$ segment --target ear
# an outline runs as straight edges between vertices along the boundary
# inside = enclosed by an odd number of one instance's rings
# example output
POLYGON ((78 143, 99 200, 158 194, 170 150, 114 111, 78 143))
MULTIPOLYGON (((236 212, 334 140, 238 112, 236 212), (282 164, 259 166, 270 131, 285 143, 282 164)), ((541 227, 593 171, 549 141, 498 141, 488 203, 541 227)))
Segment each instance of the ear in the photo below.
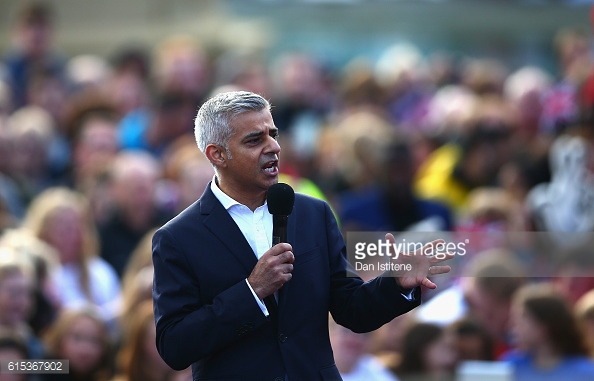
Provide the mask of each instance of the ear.
POLYGON ((227 155, 225 149, 219 146, 213 144, 209 144, 205 150, 205 154, 209 161, 214 164, 218 168, 226 168, 227 164, 227 155))

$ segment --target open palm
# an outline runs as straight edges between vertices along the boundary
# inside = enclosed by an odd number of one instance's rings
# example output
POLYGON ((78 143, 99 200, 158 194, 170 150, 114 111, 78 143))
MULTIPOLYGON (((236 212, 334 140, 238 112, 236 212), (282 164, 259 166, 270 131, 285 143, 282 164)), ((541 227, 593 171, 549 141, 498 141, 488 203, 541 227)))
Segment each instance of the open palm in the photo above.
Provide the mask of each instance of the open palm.
MULTIPOLYGON (((435 253, 439 247, 446 244, 441 238, 428 243, 421 248, 409 253, 401 253, 394 262, 400 265, 399 268, 404 269, 393 273, 403 288, 411 289, 421 285, 434 290, 437 286, 427 277, 430 275, 435 275, 447 273, 452 269, 447 265, 435 265, 453 258, 455 254, 451 253, 447 253, 442 256, 426 255, 429 252, 435 253)), ((391 244, 395 244, 396 240, 391 233, 387 233, 385 237, 391 244)))

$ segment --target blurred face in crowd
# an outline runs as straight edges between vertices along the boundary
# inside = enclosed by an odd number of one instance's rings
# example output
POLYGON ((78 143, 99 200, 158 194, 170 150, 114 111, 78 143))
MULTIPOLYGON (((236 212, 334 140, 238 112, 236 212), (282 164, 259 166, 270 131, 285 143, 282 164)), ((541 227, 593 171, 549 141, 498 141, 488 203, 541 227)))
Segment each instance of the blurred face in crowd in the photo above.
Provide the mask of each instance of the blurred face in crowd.
POLYGON ((464 285, 464 297, 469 306, 472 317, 473 316, 485 326, 494 337, 500 338, 506 331, 509 318, 509 302, 500 300, 492 295, 486 290, 481 289, 472 278, 465 278, 466 282, 464 285))
POLYGON ((25 322, 27 318, 33 303, 32 296, 32 285, 30 280, 20 271, 14 271, 6 276, 0 283, 0 324, 6 325, 11 327, 15 327, 20 323, 25 322))
POLYGON ((52 24, 48 21, 36 20, 32 20, 24 23, 18 28, 18 38, 22 48, 29 56, 36 57, 43 55, 49 50, 53 32, 52 24))
MULTIPOLYGON (((0 351, 0 363, 6 363, 9 361, 18 361, 26 359, 23 353, 15 348, 2 348, 0 351)), ((17 374, 3 373, 0 378, 0 380, 5 381, 22 381, 26 380, 26 374, 17 374)))
POLYGON ((155 116, 155 126, 157 127, 153 135, 151 135, 152 130, 147 133, 147 138, 153 145, 157 146, 165 142, 173 140, 187 133, 191 133, 193 126, 192 122, 195 115, 196 107, 196 103, 194 99, 188 96, 176 96, 163 101, 163 102, 155 116))
POLYGON ((365 352, 369 336, 366 334, 359 334, 355 333, 350 330, 335 323, 331 323, 330 334, 330 338, 337 366, 341 373, 349 373, 354 366, 355 366, 359 359, 365 352))
POLYGON ((448 332, 444 332, 436 341, 432 343, 426 348, 425 359, 427 368, 430 373, 435 373, 448 372, 454 369, 457 359, 457 353, 455 349, 455 340, 452 334, 448 332))
POLYGON ((100 118, 94 118, 89 120, 82 126, 82 130, 75 149, 74 158, 77 170, 83 175, 97 175, 107 169, 108 165, 118 152, 117 124, 108 120, 100 118))
POLYGON ((546 334, 542 326, 522 305, 514 305, 512 308, 512 331, 518 347, 525 350, 532 351, 544 343, 546 334))
POLYGON ((109 83, 109 91, 120 114, 124 115, 145 105, 148 91, 145 86, 144 82, 140 76, 130 71, 125 71, 114 76, 109 83))
POLYGON ((26 133, 19 136, 15 137, 14 143, 15 143, 12 160, 13 168, 13 172, 18 176, 34 176, 42 174, 47 164, 47 151, 44 140, 36 134, 32 133, 26 133))
POLYGON ((85 316, 82 316, 75 320, 63 339, 61 346, 59 355, 63 358, 70 360, 70 369, 79 374, 83 374, 91 372, 99 365, 104 351, 102 338, 104 334, 102 327, 94 320, 85 316))
POLYGON ((180 190, 180 195, 182 206, 188 206, 195 201, 197 195, 202 195, 208 184, 212 179, 214 174, 214 171, 211 164, 207 161, 203 160, 194 159, 185 164, 182 168, 179 182, 180 190))
POLYGON ((141 170, 135 170, 129 172, 126 178, 118 179, 115 186, 116 197, 120 206, 126 212, 132 214, 142 212, 153 211, 154 207, 154 196, 156 183, 157 179, 155 175, 141 170))
MULTIPOLYGON (((27 93, 29 104, 41 107, 42 108, 50 113, 54 119, 59 121, 61 119, 65 101, 67 97, 67 90, 65 84, 57 77, 48 76, 34 79, 27 89, 27 93)), ((57 127, 61 126, 58 122, 57 127)))
POLYGON ((243 199, 242 195, 251 198, 262 196, 270 186, 278 182, 279 166, 279 154, 281 149, 277 141, 278 131, 274 124, 271 114, 268 110, 246 112, 237 116, 231 123, 234 132, 230 139, 228 144, 231 154, 231 158, 227 157, 225 150, 219 147, 220 154, 225 158, 219 167, 221 175, 221 189, 231 196, 239 201, 243 199))
POLYGON ((171 55, 167 58, 163 58, 161 64, 157 66, 157 84, 160 89, 189 95, 201 95, 208 83, 208 69, 206 59, 198 52, 189 47, 186 51, 171 55))
POLYGON ((46 223, 44 234, 44 239, 57 250, 60 256, 60 260, 62 264, 75 263, 79 261, 81 257, 83 248, 83 220, 80 215, 76 210, 69 208, 60 208, 51 213, 46 223))
POLYGON ((567 298, 569 302, 573 304, 582 296, 590 290, 594 289, 594 279, 592 276, 594 269, 583 266, 578 266, 576 263, 564 266, 558 270, 558 273, 554 280, 555 287, 567 298))
POLYGON ((493 359, 484 355, 488 355, 485 350, 486 345, 485 342, 485 338, 477 334, 465 334, 463 335, 459 335, 456 339, 456 348, 460 361, 473 360, 486 361, 490 361, 493 359))
POLYGON ((295 101, 304 102, 308 103, 314 101, 320 90, 322 79, 322 75, 318 66, 310 57, 304 55, 297 54, 287 57, 282 66, 282 88, 288 97, 295 101))

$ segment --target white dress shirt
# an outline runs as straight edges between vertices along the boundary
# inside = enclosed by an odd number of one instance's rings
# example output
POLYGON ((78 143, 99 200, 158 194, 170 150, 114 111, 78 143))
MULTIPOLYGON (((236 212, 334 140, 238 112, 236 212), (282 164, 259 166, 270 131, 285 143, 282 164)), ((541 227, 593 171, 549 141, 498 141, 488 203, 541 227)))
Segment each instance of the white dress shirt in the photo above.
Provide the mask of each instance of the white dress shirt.
MULTIPOLYGON (((272 247, 272 238, 273 220, 272 216, 268 211, 266 200, 263 205, 259 207, 253 212, 246 206, 238 202, 227 195, 217 186, 216 176, 211 183, 211 189, 213 193, 230 215, 241 231, 258 259, 267 251, 272 247)), ((267 317, 269 313, 263 301, 259 299, 247 279, 245 280, 261 310, 267 317)))

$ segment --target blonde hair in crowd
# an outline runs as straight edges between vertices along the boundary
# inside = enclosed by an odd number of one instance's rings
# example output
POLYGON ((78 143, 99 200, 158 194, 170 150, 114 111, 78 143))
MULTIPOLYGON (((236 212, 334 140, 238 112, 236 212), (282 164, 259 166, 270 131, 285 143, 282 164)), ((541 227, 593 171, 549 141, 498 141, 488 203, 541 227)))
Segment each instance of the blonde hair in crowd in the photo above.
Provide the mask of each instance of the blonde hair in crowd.
POLYGON ((61 187, 55 187, 42 192, 31 204, 23 222, 23 226, 29 229, 39 238, 45 241, 49 219, 57 212, 61 210, 73 210, 79 216, 82 227, 82 246, 78 264, 80 267, 80 285, 86 297, 91 301, 90 276, 87 264, 90 258, 97 256, 99 251, 99 244, 97 232, 92 217, 88 200, 80 193, 61 187))

